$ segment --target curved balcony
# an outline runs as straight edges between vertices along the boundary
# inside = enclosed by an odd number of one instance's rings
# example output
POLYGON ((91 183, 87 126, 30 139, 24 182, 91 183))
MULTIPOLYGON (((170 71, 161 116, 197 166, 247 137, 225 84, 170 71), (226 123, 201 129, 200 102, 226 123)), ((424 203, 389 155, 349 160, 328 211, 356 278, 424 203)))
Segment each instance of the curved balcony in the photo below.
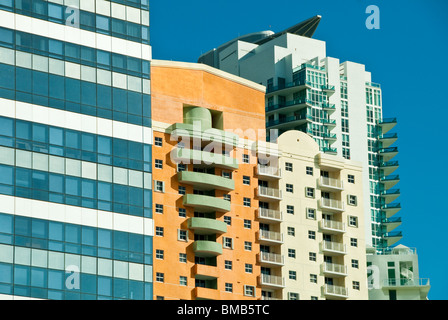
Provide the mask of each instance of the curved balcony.
POLYGON ((400 180, 399 175, 392 175, 387 176, 384 176, 380 178, 380 181, 383 185, 385 190, 388 190, 395 186, 395 185, 399 183, 400 180))
POLYGON ((195 234, 202 234, 206 235, 211 234, 222 234, 227 232, 227 225, 225 222, 213 219, 205 218, 193 217, 188 220, 188 229, 194 230, 195 234))
POLYGON ((384 119, 378 123, 378 126, 381 127, 383 135, 389 131, 397 125, 397 119, 395 118, 386 118, 384 119))
POLYGON ((177 148, 172 151, 171 156, 172 161, 176 163, 193 164, 217 167, 230 170, 235 170, 239 168, 238 160, 229 156, 198 150, 181 148, 177 148))
POLYGON ((399 203, 392 203, 390 204, 386 204, 381 207, 381 210, 386 213, 386 218, 389 218, 393 216, 401 210, 401 204, 399 203))
POLYGON ((231 191, 235 189, 235 184, 234 180, 211 174, 198 172, 188 171, 183 171, 178 173, 178 181, 181 183, 194 186, 195 189, 204 190, 213 190, 215 189, 227 191, 231 191))
POLYGON ((391 190, 388 190, 381 192, 381 197, 384 199, 385 203, 390 203, 396 200, 401 194, 399 189, 395 189, 391 190))
POLYGON ((199 241, 195 241, 193 244, 193 250, 198 257, 212 257, 221 255, 223 251, 222 245, 219 243, 211 241, 206 241, 203 240, 199 241))
POLYGON ((214 128, 209 128, 204 130, 201 126, 200 122, 199 123, 196 128, 196 124, 176 123, 169 127, 168 130, 175 140, 180 137, 185 137, 191 139, 198 139, 205 142, 209 143, 211 141, 234 147, 238 145, 239 140, 239 136, 237 134, 230 132, 214 128))
POLYGON ((222 199, 210 196, 202 195, 191 194, 187 194, 183 196, 183 205, 186 206, 196 208, 202 211, 210 212, 215 211, 222 212, 222 213, 231 211, 231 205, 229 201, 222 199))

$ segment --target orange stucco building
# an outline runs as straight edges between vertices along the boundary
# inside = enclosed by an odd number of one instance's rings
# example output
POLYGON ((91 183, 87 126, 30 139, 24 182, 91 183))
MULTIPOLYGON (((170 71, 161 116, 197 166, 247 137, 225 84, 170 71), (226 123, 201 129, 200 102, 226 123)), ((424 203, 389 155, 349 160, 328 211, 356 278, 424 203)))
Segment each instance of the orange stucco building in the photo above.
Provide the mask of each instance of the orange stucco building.
POLYGON ((257 212, 258 204, 256 197, 258 182, 256 176, 257 156, 252 147, 260 140, 265 141, 265 87, 201 64, 152 60, 151 65, 151 104, 154 141, 152 152, 153 162, 153 194, 155 235, 153 240, 154 262, 154 299, 215 299, 219 300, 246 299, 259 299, 261 295, 258 279, 261 270, 256 258, 259 252, 257 212))

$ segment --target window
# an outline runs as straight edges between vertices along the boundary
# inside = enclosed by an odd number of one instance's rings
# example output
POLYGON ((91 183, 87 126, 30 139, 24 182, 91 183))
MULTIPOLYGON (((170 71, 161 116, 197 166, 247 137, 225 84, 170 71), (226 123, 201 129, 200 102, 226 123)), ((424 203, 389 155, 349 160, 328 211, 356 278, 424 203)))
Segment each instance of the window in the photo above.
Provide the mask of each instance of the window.
POLYGON ((183 230, 179 229, 178 232, 178 240, 181 241, 187 241, 188 239, 188 232, 187 230, 183 230))
POLYGON ((314 231, 309 230, 308 233, 308 238, 312 240, 315 240, 316 238, 316 232, 314 231))
POLYGON ((356 206, 357 204, 357 196, 353 195, 349 195, 348 198, 349 196, 349 205, 356 206))
POLYGON ((155 185, 154 190, 157 192, 164 192, 164 182, 160 181, 154 181, 154 187, 155 185))
POLYGON ((163 205, 161 204, 157 204, 156 203, 155 208, 156 213, 163 214, 163 205))
POLYGON ((163 260, 164 258, 164 250, 156 249, 156 259, 158 259, 163 260))
POLYGON ((177 164, 177 172, 179 172, 186 171, 187 169, 187 165, 185 164, 177 164))
POLYGON ((294 206, 290 205, 287 205, 287 213, 290 214, 294 214, 294 206))
POLYGON ((186 193, 186 187, 182 186, 179 186, 178 189, 178 194, 183 195, 187 194, 186 193))
POLYGON ((225 261, 225 269, 228 270, 232 270, 233 266, 231 265, 233 264, 232 261, 226 260, 225 261))
POLYGON ((243 163, 250 163, 250 159, 249 155, 245 154, 243 154, 243 160, 242 158, 243 163))
POLYGON ((313 198, 314 198, 314 188, 308 187, 306 187, 306 197, 313 198))
POLYGON ((288 257, 292 258, 296 258, 296 250, 294 249, 288 249, 288 257))
POLYGON ((251 205, 251 200, 250 198, 246 198, 246 196, 243 200, 243 205, 246 207, 250 207, 251 205))
POLYGON ((312 208, 307 208, 306 213, 307 220, 308 219, 315 220, 316 218, 316 210, 312 208))
POLYGON ((233 249, 233 239, 228 237, 223 237, 223 248, 232 249, 233 249))
POLYGON ((162 227, 156 227, 156 233, 155 231, 156 236, 164 236, 164 228, 162 227))
POLYGON ((184 217, 182 218, 186 217, 186 209, 184 208, 179 208, 179 217, 184 217))
POLYGON ((162 147, 163 145, 163 139, 160 137, 155 137, 155 146, 157 146, 162 147))
POLYGON ((229 216, 224 216, 224 222, 229 226, 231 226, 231 217, 229 216))
POLYGON ((291 236, 295 236, 295 228, 293 227, 287 227, 287 234, 291 236))
POLYGON ((225 283, 225 291, 227 292, 231 292, 229 293, 233 292, 233 284, 231 283, 225 283))
POLYGON ((162 282, 163 284, 164 280, 164 273, 157 272, 156 275, 156 282, 162 282))
POLYGON ((223 171, 222 173, 222 177, 229 179, 231 179, 231 172, 223 171))
POLYGON ((253 271, 253 265, 251 264, 247 264, 246 262, 245 267, 245 272, 248 273, 252 273, 253 271))
POLYGON ((353 289, 356 290, 360 290, 360 282, 356 281, 353 281, 353 289))
POLYGON ((180 276, 179 278, 179 282, 180 286, 187 286, 187 277, 183 276, 180 276))
POLYGON ((289 279, 293 280, 297 280, 297 275, 296 271, 290 270, 289 271, 289 279))
POLYGON ((244 228, 251 229, 251 220, 249 220, 245 219, 244 222, 244 228))
POLYGON ((288 292, 288 300, 299 300, 299 294, 297 293, 292 292, 288 292))
POLYGON ((250 185, 250 177, 248 176, 243 176, 243 184, 246 185, 250 185))
POLYGON ((155 168, 158 169, 163 169, 163 161, 159 159, 155 159, 155 168))
POLYGON ((313 176, 313 167, 306 167, 306 174, 309 175, 313 176))
POLYGON ((354 185, 355 181, 355 176, 353 175, 348 175, 348 183, 353 183, 354 185))
POLYGON ((292 193, 293 193, 293 185, 291 184, 286 184, 286 191, 292 193))
POLYGON ((309 260, 315 262, 317 261, 317 258, 316 253, 312 252, 309 252, 309 260))
POLYGON ((314 296, 311 296, 311 300, 313 301, 318 300, 318 297, 314 296))
POLYGON ((313 274, 310 274, 310 282, 312 283, 316 283, 317 285, 317 275, 313 274))
POLYGON ((245 241, 244 245, 244 249, 247 251, 252 251, 252 242, 245 241))
POLYGON ((179 253, 179 262, 184 263, 188 262, 187 261, 187 254, 183 253, 179 253))
POLYGON ((249 296, 254 297, 255 295, 255 287, 246 285, 244 287, 244 294, 245 296, 249 296))
POLYGON ((349 216, 349 226, 354 227, 358 227, 358 218, 354 216, 349 216))
POLYGON ((351 246, 356 247, 358 246, 358 243, 356 238, 351 238, 350 240, 351 246))
POLYGON ((353 259, 352 258, 351 263, 352 268, 354 268, 358 269, 359 267, 359 261, 355 259, 353 259))
POLYGON ((285 165, 285 170, 288 171, 293 172, 293 164, 291 163, 286 162, 285 165))
POLYGON ((224 194, 223 197, 223 199, 230 202, 231 200, 231 195, 229 194, 224 194))

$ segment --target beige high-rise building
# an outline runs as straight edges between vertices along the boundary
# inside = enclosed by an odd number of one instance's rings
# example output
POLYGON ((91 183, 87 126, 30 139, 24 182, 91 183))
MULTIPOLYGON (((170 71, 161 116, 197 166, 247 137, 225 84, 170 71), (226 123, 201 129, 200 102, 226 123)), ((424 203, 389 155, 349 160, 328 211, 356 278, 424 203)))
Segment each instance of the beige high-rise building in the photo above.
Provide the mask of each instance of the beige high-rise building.
MULTIPOLYGON (((260 190, 266 191, 278 188, 278 201, 264 202, 260 199, 260 212, 270 212, 270 223, 264 223, 260 220, 260 232, 272 238, 270 243, 260 244, 261 255, 265 257, 261 270, 263 279, 273 282, 268 286, 262 287, 262 297, 287 300, 292 299, 308 300, 313 299, 345 299, 368 300, 365 246, 364 217, 362 179, 362 165, 356 162, 321 152, 318 145, 310 135, 299 131, 289 131, 278 137, 278 148, 279 156, 277 165, 271 161, 271 166, 278 166, 277 180, 272 173, 272 179, 263 185, 263 179, 259 176, 260 190), (277 219, 272 219, 277 211, 277 219)), ((267 172, 269 167, 264 167, 261 171, 267 172)))

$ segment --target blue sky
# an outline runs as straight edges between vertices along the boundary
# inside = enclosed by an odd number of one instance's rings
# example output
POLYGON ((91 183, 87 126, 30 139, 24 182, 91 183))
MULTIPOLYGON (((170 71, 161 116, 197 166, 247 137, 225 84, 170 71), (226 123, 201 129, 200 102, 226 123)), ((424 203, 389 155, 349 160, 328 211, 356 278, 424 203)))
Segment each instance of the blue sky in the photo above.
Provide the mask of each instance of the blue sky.
POLYGON ((447 182, 448 146, 445 142, 448 130, 448 18, 448 0, 345 0, 341 1, 327 0, 316 1, 302 0, 287 1, 203 0, 160 0, 151 2, 151 41, 154 59, 195 62, 200 55, 240 35, 263 30, 281 31, 312 16, 321 15, 322 20, 313 38, 326 41, 328 56, 365 64, 367 70, 372 72, 372 81, 381 83, 383 91, 383 109, 385 117, 398 117, 398 124, 393 131, 399 134, 397 145, 400 152, 396 159, 400 161, 400 185, 402 210, 398 215, 404 219, 401 229, 405 236, 400 243, 417 249, 419 256, 420 278, 430 278, 432 287, 428 298, 434 300, 448 300, 448 256, 443 248, 447 245, 444 235, 448 230, 447 182), (368 5, 377 5, 380 10, 380 30, 368 30, 364 24, 368 16, 365 12, 368 5))

